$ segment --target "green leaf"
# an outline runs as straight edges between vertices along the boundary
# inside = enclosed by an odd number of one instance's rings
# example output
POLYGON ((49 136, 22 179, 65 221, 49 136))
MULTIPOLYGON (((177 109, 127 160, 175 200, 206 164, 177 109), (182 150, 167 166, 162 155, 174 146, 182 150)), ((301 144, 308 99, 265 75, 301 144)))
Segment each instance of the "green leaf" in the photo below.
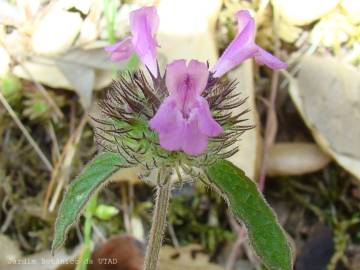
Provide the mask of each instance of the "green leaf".
POLYGON ((60 206, 55 224, 55 231, 52 246, 52 252, 59 248, 65 241, 67 232, 72 225, 76 222, 89 199, 106 181, 108 177, 118 169, 117 165, 120 165, 124 163, 122 157, 114 153, 105 152, 98 155, 88 164, 82 172, 69 186, 64 195, 62 202, 60 206))
POLYGON ((250 241, 256 253, 262 261, 265 266, 272 270, 292 270, 292 253, 284 231, 278 222, 273 210, 268 205, 254 182, 246 176, 244 172, 228 161, 222 160, 211 166, 206 170, 210 183, 224 197, 233 213, 236 218, 243 221, 246 227, 250 241))

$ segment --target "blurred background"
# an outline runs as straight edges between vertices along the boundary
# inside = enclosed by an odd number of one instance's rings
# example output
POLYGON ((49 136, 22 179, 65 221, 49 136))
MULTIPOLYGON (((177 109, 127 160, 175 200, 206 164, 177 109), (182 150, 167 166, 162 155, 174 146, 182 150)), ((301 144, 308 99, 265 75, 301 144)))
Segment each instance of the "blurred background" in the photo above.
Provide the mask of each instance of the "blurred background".
MULTIPOLYGON (((95 251, 91 258, 116 258, 107 264, 89 264, 88 269, 141 269, 146 238, 149 228, 153 203, 153 188, 139 181, 136 170, 121 171, 112 176, 112 182, 91 202, 93 211, 70 231, 65 247, 52 257, 50 251, 56 213, 65 188, 98 150, 93 139, 93 124, 88 116, 89 112, 96 115, 96 102, 116 76, 117 70, 133 70, 138 64, 136 58, 121 64, 110 63, 103 47, 124 37, 129 33, 128 13, 146 4, 159 6, 160 25, 157 37, 159 45, 159 61, 162 66, 176 58, 197 59, 213 64, 237 32, 234 14, 240 9, 249 9, 257 23, 257 43, 288 63, 289 69, 274 72, 249 60, 228 74, 229 79, 238 79, 237 91, 248 98, 244 108, 251 108, 247 119, 257 127, 245 133, 239 142, 240 150, 231 160, 246 171, 247 175, 264 186, 264 194, 290 237, 296 254, 295 270, 360 269, 360 7, 360 0, 250 0, 246 1, 224 0, 126 0, 0 0, 0 269, 86 269, 86 264, 74 264, 84 251, 84 246, 90 245, 95 251), (91 224, 91 231, 84 230, 84 222, 91 224)), ((236 269, 241 270, 262 269, 241 228, 227 211, 226 205, 220 197, 197 182, 187 184, 173 191, 164 246, 161 253, 161 269, 236 269)))

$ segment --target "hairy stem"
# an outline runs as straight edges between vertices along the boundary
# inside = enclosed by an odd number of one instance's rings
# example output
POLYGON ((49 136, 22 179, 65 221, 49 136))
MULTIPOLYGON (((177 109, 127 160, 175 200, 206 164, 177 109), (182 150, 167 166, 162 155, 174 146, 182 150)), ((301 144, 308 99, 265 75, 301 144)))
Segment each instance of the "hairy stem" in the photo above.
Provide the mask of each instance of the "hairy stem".
POLYGON ((149 241, 146 253, 144 266, 144 270, 156 270, 158 265, 159 254, 166 225, 166 219, 167 211, 169 203, 171 187, 171 182, 168 178, 164 184, 159 184, 157 187, 155 206, 150 234, 149 241))

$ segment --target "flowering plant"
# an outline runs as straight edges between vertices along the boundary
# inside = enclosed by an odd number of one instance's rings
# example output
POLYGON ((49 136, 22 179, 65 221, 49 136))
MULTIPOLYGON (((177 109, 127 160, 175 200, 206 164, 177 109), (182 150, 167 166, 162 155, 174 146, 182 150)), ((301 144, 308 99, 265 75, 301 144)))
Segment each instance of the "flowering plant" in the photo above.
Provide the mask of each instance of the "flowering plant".
POLYGON ((174 183, 172 175, 175 174, 180 181, 185 177, 199 179, 222 195, 227 202, 235 217, 243 222, 247 228, 249 237, 255 251, 264 264, 271 269, 291 269, 292 265, 291 253, 285 236, 273 213, 252 181, 237 167, 225 160, 239 150, 236 143, 242 133, 254 126, 244 124, 244 116, 248 110, 235 114, 231 110, 247 102, 234 93, 236 81, 228 81, 220 77, 247 59, 253 57, 257 63, 265 65, 273 69, 285 68, 286 64, 260 47, 255 42, 255 22, 248 11, 242 10, 236 13, 238 28, 237 34, 213 67, 196 60, 187 61, 183 59, 176 60, 168 64, 162 73, 156 61, 156 33, 159 23, 156 7, 144 7, 130 13, 131 36, 105 48, 113 61, 124 61, 135 53, 147 69, 124 75, 114 82, 105 99, 100 101, 101 115, 93 118, 98 124, 96 131, 96 141, 105 151, 97 156, 71 185, 64 197, 57 219, 53 250, 64 241, 66 232, 75 221, 88 199, 106 180, 117 168, 136 167, 140 168, 142 178, 156 185, 157 193, 152 227, 145 259, 145 269, 157 269, 159 252, 166 221, 166 212, 174 183))

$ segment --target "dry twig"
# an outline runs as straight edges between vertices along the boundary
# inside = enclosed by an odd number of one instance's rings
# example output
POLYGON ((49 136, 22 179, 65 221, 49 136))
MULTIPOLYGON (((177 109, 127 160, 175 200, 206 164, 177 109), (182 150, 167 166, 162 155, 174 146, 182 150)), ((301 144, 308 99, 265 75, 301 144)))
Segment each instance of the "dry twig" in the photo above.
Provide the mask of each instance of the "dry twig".
POLYGON ((10 105, 0 91, 0 101, 8 112, 16 124, 22 132, 25 137, 34 149, 49 171, 52 171, 53 168, 50 162, 38 145, 34 140, 31 135, 27 130, 10 105))
POLYGON ((69 177, 70 172, 71 164, 75 156, 76 145, 79 143, 83 130, 88 120, 87 112, 86 111, 74 133, 70 137, 67 142, 53 171, 52 172, 52 176, 46 193, 44 205, 44 216, 47 211, 51 212, 54 210, 59 198, 61 192, 65 184, 69 177), (50 197, 52 193, 55 186, 55 182, 57 185, 51 201, 49 206, 50 197))

